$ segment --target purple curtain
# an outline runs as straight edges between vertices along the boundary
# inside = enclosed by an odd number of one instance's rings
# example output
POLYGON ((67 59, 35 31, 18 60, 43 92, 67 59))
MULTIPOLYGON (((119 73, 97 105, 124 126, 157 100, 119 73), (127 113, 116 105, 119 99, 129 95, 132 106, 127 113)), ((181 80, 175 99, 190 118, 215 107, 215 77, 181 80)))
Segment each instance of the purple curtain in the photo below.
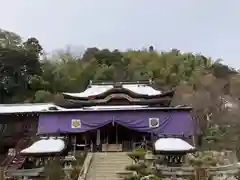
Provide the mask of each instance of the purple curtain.
POLYGON ((193 120, 189 111, 159 111, 121 111, 97 112, 99 111, 91 112, 87 112, 49 113, 41 114, 39 118, 38 133, 43 134, 60 132, 71 133, 77 133, 84 132, 96 129, 104 126, 112 122, 117 123, 127 128, 142 132, 146 132, 159 134, 180 135, 193 135, 195 132, 195 124, 193 120), (159 126, 154 128, 149 126, 149 118, 155 118, 159 119, 159 126), (81 128, 72 128, 72 120, 80 120, 81 124, 81 128))

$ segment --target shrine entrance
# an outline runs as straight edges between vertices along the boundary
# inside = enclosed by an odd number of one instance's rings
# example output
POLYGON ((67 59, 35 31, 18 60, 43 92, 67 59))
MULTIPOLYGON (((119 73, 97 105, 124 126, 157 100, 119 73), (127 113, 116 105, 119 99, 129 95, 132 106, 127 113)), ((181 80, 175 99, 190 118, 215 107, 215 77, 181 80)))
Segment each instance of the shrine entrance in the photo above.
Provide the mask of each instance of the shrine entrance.
POLYGON ((127 151, 132 149, 133 147, 133 143, 136 142, 142 141, 144 139, 143 136, 144 135, 143 133, 132 130, 121 125, 116 123, 110 123, 105 126, 96 130, 95 129, 96 141, 96 146, 100 148, 97 148, 102 150, 100 151, 127 151))
POLYGON ((139 146, 142 142, 146 140, 150 140, 151 137, 149 133, 145 133, 133 130, 123 126, 117 123, 110 123, 100 128, 89 131, 79 134, 72 134, 73 144, 76 144, 76 148, 84 146, 90 147, 91 151, 96 151, 103 152, 108 151, 112 152, 127 151, 131 151, 135 148, 139 146))

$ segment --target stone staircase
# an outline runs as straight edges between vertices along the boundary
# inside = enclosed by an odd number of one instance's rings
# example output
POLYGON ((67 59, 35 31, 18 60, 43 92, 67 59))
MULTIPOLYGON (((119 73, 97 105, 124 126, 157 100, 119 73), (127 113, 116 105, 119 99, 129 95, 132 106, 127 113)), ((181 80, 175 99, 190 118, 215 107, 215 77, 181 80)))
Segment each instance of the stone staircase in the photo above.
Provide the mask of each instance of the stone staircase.
POLYGON ((132 164, 132 160, 129 158, 125 152, 105 152, 107 153, 102 152, 100 153, 94 153, 93 158, 86 177, 86 180, 120 180, 120 179, 117 175, 117 173, 124 172, 126 171, 125 168, 128 165, 132 164))

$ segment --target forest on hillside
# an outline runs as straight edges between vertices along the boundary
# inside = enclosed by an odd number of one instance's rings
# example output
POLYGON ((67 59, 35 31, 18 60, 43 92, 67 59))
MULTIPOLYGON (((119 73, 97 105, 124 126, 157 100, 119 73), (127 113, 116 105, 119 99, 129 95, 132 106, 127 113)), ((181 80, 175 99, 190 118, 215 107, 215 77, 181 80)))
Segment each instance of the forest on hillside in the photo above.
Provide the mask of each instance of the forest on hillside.
POLYGON ((175 89, 176 93, 173 101, 173 105, 185 104, 194 107, 193 115, 198 121, 202 130, 208 146, 217 142, 219 146, 214 147, 221 148, 225 142, 233 142, 228 148, 237 148, 236 144, 239 134, 239 122, 240 113, 238 112, 240 91, 240 74, 233 68, 223 64, 221 60, 214 60, 206 56, 200 54, 184 53, 177 49, 173 49, 167 52, 161 52, 155 51, 154 47, 148 47, 144 50, 131 49, 123 52, 119 50, 99 49, 96 47, 88 47, 81 56, 77 56, 67 50, 59 52, 53 56, 45 56, 41 43, 36 38, 32 37, 24 41, 18 34, 0 29, 0 104, 7 103, 40 102, 55 102, 62 98, 60 92, 79 92, 84 90, 88 84, 90 80, 115 81, 129 81, 146 80, 153 79, 155 89, 166 90, 175 89))

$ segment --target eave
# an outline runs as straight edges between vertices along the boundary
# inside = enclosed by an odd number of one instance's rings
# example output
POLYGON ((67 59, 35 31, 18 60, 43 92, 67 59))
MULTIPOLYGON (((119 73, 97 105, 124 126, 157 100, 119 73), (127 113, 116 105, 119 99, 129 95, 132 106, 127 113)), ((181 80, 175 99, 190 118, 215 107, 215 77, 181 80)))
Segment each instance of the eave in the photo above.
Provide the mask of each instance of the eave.
MULTIPOLYGON (((94 100, 90 100, 86 101, 82 100, 74 100, 70 99, 66 100, 62 103, 56 104, 58 106, 65 108, 80 108, 85 107, 94 106, 109 105, 107 104, 111 99, 111 101, 115 100, 116 101, 115 103, 111 103, 111 105, 119 105, 117 101, 120 99, 109 98, 105 98, 107 99, 94 100)), ((128 101, 128 105, 141 105, 156 106, 160 106, 158 105, 165 106, 169 106, 171 102, 172 98, 166 97, 167 98, 149 99, 132 99, 134 98, 128 99, 122 99, 128 101)))
POLYGON ((106 97, 111 94, 115 94, 119 93, 123 94, 127 94, 132 97, 135 98, 140 98, 151 99, 163 97, 170 96, 168 97, 173 97, 174 95, 174 90, 169 91, 153 95, 141 94, 136 93, 126 88, 120 87, 121 88, 115 87, 113 88, 108 90, 104 92, 100 93, 96 95, 84 97, 80 97, 74 96, 64 93, 63 92, 63 97, 67 99, 72 99, 85 100, 83 99, 88 100, 90 98, 98 99, 102 99, 106 97))

